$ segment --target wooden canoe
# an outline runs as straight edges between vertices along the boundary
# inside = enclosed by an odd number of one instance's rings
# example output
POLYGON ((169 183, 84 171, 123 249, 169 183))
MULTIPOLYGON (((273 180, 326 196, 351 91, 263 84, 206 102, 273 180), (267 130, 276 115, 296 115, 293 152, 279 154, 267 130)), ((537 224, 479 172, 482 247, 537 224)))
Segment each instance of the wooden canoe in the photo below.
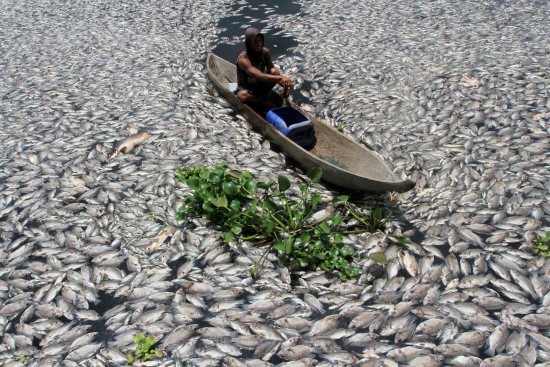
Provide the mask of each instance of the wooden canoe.
POLYGON ((310 151, 303 148, 280 132, 251 107, 241 102, 238 98, 229 88, 229 83, 236 83, 236 65, 210 52, 207 52, 207 68, 209 77, 219 91, 235 109, 245 116, 252 126, 290 157, 300 166, 306 170, 313 167, 322 167, 322 180, 329 183, 346 189, 377 193, 388 192, 405 192, 414 187, 415 183, 409 179, 403 180, 397 177, 378 156, 375 152, 369 150, 332 127, 322 122, 295 104, 291 106, 304 114, 314 125, 316 140, 315 146, 310 151))

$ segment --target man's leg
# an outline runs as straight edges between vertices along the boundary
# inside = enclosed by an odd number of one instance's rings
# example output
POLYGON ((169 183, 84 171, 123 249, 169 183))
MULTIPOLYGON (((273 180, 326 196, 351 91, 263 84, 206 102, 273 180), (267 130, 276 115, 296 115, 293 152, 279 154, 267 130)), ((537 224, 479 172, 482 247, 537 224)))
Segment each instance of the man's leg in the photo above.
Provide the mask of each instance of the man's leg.
POLYGON ((249 104, 251 104, 259 102, 259 99, 254 96, 249 90, 245 89, 241 89, 237 94, 237 95, 241 102, 249 104))
MULTIPOLYGON (((283 101, 279 93, 273 91, 273 89, 277 84, 277 82, 264 82, 259 84, 261 99, 269 102, 272 106, 271 108, 275 107, 279 107, 282 105, 283 101)), ((269 74, 274 75, 281 75, 279 68, 273 68, 268 71, 269 74)))
POLYGON ((268 101, 264 101, 257 97, 248 90, 242 88, 237 95, 241 102, 248 104, 252 107, 259 112, 263 113, 267 110, 276 106, 268 101))

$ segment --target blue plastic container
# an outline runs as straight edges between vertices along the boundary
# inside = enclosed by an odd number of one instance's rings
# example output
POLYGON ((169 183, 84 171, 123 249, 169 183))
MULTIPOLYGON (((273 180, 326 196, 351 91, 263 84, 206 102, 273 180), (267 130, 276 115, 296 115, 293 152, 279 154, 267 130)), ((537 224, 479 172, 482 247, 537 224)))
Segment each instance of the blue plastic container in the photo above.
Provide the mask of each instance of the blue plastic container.
POLYGON ((297 110, 287 106, 288 107, 283 107, 272 109, 267 113, 266 117, 267 121, 285 135, 303 147, 308 148, 312 147, 315 143, 315 137, 313 125, 306 116, 297 110))

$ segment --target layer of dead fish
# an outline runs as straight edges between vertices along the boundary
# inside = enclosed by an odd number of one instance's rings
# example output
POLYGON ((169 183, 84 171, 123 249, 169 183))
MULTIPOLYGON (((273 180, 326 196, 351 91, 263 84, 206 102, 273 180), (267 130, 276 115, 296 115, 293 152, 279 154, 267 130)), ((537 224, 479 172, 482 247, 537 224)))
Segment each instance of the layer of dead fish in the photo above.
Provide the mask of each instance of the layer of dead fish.
MULTIPOLYGON (((389 223, 389 232, 409 235, 414 242, 404 246, 381 234, 358 235, 347 240, 358 252, 362 277, 342 283, 320 271, 291 274, 269 256, 258 281, 251 279, 249 271, 264 251, 244 244, 224 244, 219 233, 203 221, 175 222, 178 201, 189 190, 176 182, 174 170, 183 165, 223 162, 263 179, 285 174, 298 183, 300 175, 232 110, 207 81, 204 65, 204 37, 214 45, 217 20, 224 16, 224 2, 177 2, 165 1, 100 5, 90 2, 17 4, 0 12, 0 23, 10 27, 0 43, 0 239, 0 360, 3 365, 56 365, 124 366, 136 332, 154 336, 167 356, 144 364, 164 366, 352 366, 543 366, 550 358, 550 261, 532 255, 529 246, 534 238, 548 232, 550 83, 548 67, 549 22, 542 4, 527 2, 408 4, 321 1, 303 4, 303 15, 268 13, 270 27, 280 27, 300 42, 300 48, 275 62, 297 79, 296 98, 301 94, 312 103, 304 106, 380 153, 400 173, 418 181, 415 189, 382 204, 402 213, 389 223), (366 257, 373 252, 384 252, 389 262, 382 267, 366 257), (136 143, 132 138, 145 130, 150 136, 136 143)), ((317 185, 327 203, 337 194, 317 185)))

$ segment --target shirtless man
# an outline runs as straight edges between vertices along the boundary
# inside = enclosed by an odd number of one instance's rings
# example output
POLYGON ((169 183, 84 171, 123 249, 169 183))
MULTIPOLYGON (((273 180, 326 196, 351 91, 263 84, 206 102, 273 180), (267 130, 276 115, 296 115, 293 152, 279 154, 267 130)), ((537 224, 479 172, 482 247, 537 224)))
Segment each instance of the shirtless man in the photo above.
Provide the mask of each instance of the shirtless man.
POLYGON ((281 75, 280 70, 273 65, 270 51, 264 45, 264 36, 257 28, 248 28, 245 33, 245 40, 246 50, 240 53, 237 59, 237 77, 238 87, 235 92, 241 101, 248 104, 262 108, 271 108, 275 105, 268 100, 268 95, 272 88, 277 84, 281 85, 284 89, 284 97, 288 92, 288 88, 292 88, 292 80, 287 76, 281 75))

